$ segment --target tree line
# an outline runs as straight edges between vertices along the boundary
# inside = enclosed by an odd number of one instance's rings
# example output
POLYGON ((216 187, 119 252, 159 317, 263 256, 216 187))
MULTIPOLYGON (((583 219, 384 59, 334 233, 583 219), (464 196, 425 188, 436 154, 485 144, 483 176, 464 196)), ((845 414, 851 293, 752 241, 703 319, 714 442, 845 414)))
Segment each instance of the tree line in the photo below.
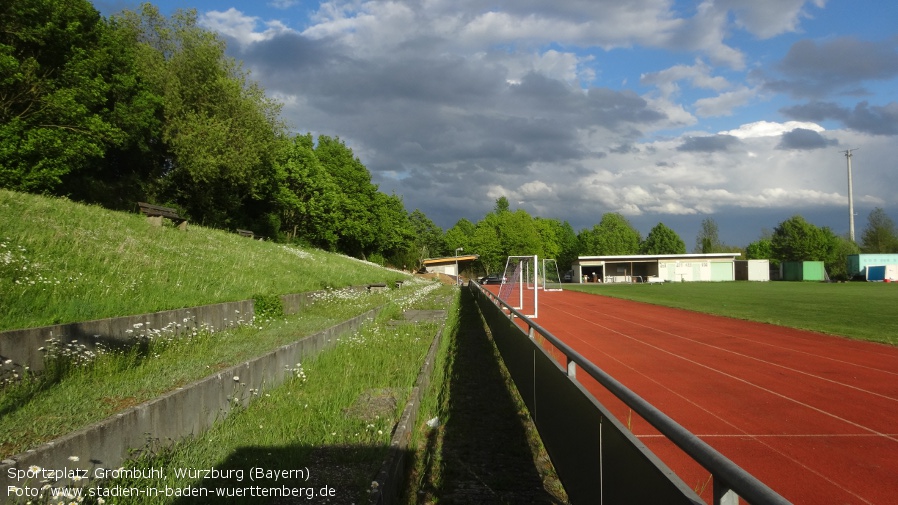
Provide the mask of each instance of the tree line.
MULTIPOLYGON (((496 202, 495 208, 476 224, 462 218, 442 236, 434 225, 429 233, 420 233, 421 237, 430 237, 426 250, 447 254, 458 248, 478 253, 485 273, 501 271, 509 255, 536 255, 556 259, 560 268, 567 270, 578 256, 686 254, 686 243, 675 231, 660 222, 644 237, 619 213, 605 213, 598 224, 577 232, 565 221, 530 216, 523 210, 510 211, 507 198, 501 196, 496 202)), ((744 248, 725 244, 720 240, 718 224, 711 218, 704 218, 696 238, 692 253, 738 252, 746 259, 768 259, 775 265, 782 261, 823 261, 832 278, 847 278, 847 255, 861 253, 898 253, 898 232, 894 223, 880 207, 871 212, 860 245, 838 236, 827 227, 816 227, 798 214, 787 219, 744 248)))
POLYGON ((193 222, 222 229, 250 229, 258 234, 281 240, 295 240, 320 248, 366 258, 389 258, 400 264, 412 238, 411 220, 400 197, 379 192, 366 167, 338 137, 287 134, 289 129, 280 118, 281 105, 270 98, 238 63, 225 55, 225 43, 219 36, 198 26, 196 11, 180 11, 166 18, 151 4, 143 4, 138 12, 127 11, 106 20, 87 0, 11 0, 0 5, 0 188, 59 196, 133 212, 139 200, 174 207, 193 222))
MULTIPOLYGON (((196 11, 180 11, 166 18, 151 3, 106 19, 86 0, 10 0, 0 5, 0 188, 58 196, 133 212, 139 200, 174 207, 195 223, 225 229, 248 229, 276 240, 296 242, 401 268, 416 269, 426 257, 449 255, 458 248, 481 255, 480 269, 487 273, 502 269, 506 256, 535 254, 555 259, 565 269, 580 255, 685 254, 686 242, 661 222, 643 238, 621 214, 607 212, 595 226, 575 232, 567 221, 531 216, 521 209, 512 211, 504 196, 477 224, 463 218, 445 232, 418 209, 408 213, 400 196, 380 192, 368 170, 339 137, 292 134, 280 116, 281 104, 268 97, 239 62, 225 55, 225 42, 216 34, 198 26, 196 11)), ((720 243, 714 219, 704 220, 693 252, 741 251, 745 257, 780 260, 823 259, 832 269, 858 246, 794 216, 743 250, 720 243)), ((866 252, 898 252, 895 226, 881 208, 873 212, 860 249, 866 252)))

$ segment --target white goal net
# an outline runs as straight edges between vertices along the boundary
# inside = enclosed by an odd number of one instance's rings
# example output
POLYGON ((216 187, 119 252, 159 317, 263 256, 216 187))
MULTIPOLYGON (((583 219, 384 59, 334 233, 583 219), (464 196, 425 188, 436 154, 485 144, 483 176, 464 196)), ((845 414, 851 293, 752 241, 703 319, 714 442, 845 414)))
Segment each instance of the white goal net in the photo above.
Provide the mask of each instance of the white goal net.
POLYGON ((499 293, 499 298, 527 317, 536 318, 537 314, 538 289, 532 289, 538 284, 538 280, 536 264, 537 256, 509 256, 503 273, 502 284, 499 293))
POLYGON ((542 280, 542 289, 546 291, 562 291, 562 282, 559 273, 556 259, 542 259, 542 266, 541 276, 542 280))

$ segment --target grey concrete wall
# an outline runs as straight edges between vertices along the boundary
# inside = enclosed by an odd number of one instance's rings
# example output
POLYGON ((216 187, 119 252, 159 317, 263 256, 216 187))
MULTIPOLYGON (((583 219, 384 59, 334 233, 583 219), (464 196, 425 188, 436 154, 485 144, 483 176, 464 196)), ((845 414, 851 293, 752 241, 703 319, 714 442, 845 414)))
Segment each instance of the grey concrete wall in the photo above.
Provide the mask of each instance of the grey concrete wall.
POLYGON ((241 321, 251 321, 254 313, 254 300, 239 301, 137 315, 110 318, 98 320, 0 332, 0 361, 12 360, 11 364, 19 368, 27 366, 34 371, 44 370, 44 353, 39 349, 47 347, 48 339, 54 338, 64 345, 74 341, 89 348, 95 348, 98 343, 107 346, 126 346, 138 335, 164 329, 179 334, 199 328, 223 329, 234 325, 241 321))
POLYGON ((310 292, 306 293, 302 293, 283 295, 281 297, 285 314, 293 314, 299 312, 300 309, 312 303, 315 292, 310 292))
MULTIPOLYGON (((90 471, 97 467, 112 469, 120 467, 134 449, 146 447, 148 443, 167 445, 184 437, 201 433, 207 429, 217 420, 226 416, 236 406, 249 404, 255 396, 254 391, 260 392, 280 384, 291 374, 297 363, 335 344, 339 336, 353 331, 376 316, 378 308, 311 336, 279 348, 265 355, 242 363, 170 392, 150 401, 122 412, 102 421, 0 462, 0 490, 7 490, 7 486, 24 486, 24 482, 11 479, 9 468, 24 470, 33 465, 48 469, 81 468, 90 471), (69 456, 78 456, 79 462, 69 460, 69 456)), ((7 503, 11 501, 6 492, 0 492, 0 503, 7 503)))
MULTIPOLYGON (((11 360, 10 364, 3 367, 3 371, 20 370, 27 366, 31 371, 41 371, 44 367, 44 354, 41 348, 46 348, 49 339, 54 338, 64 345, 74 341, 93 350, 99 343, 105 346, 127 346, 137 335, 145 335, 155 330, 182 334, 200 328, 219 330, 252 320, 254 315, 254 300, 244 300, 182 309, 80 322, 0 332, 0 363, 11 360)), ((312 302, 314 293, 298 293, 281 296, 285 314, 294 314, 312 302)))

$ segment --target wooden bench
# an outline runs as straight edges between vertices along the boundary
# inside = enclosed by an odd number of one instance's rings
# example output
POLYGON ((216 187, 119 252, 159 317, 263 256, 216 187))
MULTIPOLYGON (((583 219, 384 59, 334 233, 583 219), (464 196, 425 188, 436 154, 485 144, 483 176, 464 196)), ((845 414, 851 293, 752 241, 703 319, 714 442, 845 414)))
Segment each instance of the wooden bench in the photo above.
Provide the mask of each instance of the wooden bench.
POLYGON ((147 216, 149 221, 156 226, 162 226, 162 219, 165 218, 172 220, 179 229, 186 230, 187 226, 187 219, 179 215, 175 209, 142 202, 138 202, 141 213, 147 216))
POLYGON ((255 235, 253 231, 241 229, 237 229, 236 232, 242 237, 250 238, 251 239, 255 237, 255 235))

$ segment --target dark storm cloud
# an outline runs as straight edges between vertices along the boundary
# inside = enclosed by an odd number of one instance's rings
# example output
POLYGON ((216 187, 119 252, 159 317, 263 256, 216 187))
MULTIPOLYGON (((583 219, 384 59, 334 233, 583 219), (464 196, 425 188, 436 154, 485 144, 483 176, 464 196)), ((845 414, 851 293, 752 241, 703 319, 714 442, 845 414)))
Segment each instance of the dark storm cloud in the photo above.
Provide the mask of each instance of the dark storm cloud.
MULTIPOLYGON (((351 49, 331 41, 310 39, 295 33, 286 33, 251 45, 241 57, 252 62, 257 74, 265 76, 264 86, 270 91, 301 97, 303 110, 298 116, 309 124, 293 125, 300 131, 315 130, 351 139, 358 151, 366 149, 366 162, 373 171, 402 172, 449 164, 464 174, 483 169, 496 174, 525 174, 533 163, 570 164, 604 150, 606 146, 584 146, 582 132, 605 131, 610 145, 634 143, 652 124, 666 120, 665 114, 652 108, 646 100, 632 92, 593 87, 587 91, 536 72, 527 73, 516 82, 508 82, 508 71, 499 54, 467 59, 445 52, 418 51, 419 47, 361 58, 351 49)), ((430 47, 440 47, 442 43, 432 36, 423 42, 430 47)))
POLYGON ((876 135, 898 135, 898 102, 892 102, 884 106, 871 106, 867 101, 862 101, 852 109, 829 102, 814 102, 781 109, 782 114, 797 120, 820 122, 828 120, 836 120, 841 122, 847 127, 853 130, 876 135))
POLYGON ((828 139, 817 132, 812 130, 801 128, 797 128, 789 132, 783 134, 780 142, 776 148, 783 150, 806 150, 830 147, 838 144, 837 141, 828 139))
POLYGON ((850 37, 842 37, 820 43, 810 40, 802 40, 793 44, 786 56, 775 68, 784 75, 783 79, 769 79, 764 86, 770 91, 785 92, 797 97, 819 97, 834 93, 858 95, 863 95, 868 93, 861 83, 871 80, 885 80, 893 78, 898 74, 898 51, 894 40, 883 42, 869 42, 850 37))
POLYGON ((737 145, 741 142, 737 137, 730 135, 713 135, 715 136, 687 137, 683 144, 677 147, 677 151, 688 152, 703 152, 707 153, 728 151, 732 147, 737 145))

